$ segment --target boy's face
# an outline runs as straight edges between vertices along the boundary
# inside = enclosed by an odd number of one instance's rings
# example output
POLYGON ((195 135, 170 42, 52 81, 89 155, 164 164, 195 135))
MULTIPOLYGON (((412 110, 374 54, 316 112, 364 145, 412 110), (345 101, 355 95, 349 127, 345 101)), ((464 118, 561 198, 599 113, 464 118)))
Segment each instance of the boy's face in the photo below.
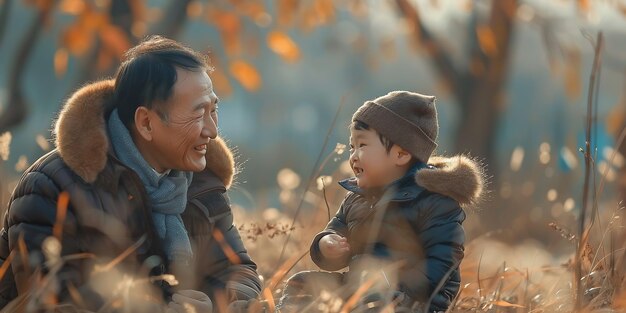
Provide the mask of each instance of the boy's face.
POLYGON ((402 177, 405 173, 411 158, 409 154, 397 145, 393 145, 389 153, 381 141, 378 133, 374 129, 362 130, 358 130, 350 127, 350 165, 356 177, 358 186, 365 189, 385 186, 402 177))

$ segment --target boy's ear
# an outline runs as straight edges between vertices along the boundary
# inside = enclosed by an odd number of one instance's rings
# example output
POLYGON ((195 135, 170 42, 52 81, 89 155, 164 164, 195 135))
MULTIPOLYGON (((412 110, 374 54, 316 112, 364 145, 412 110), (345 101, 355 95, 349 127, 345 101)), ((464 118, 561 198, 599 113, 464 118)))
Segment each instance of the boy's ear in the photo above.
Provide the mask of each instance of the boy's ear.
POLYGON ((393 155, 397 166, 404 166, 409 164, 412 159, 412 155, 407 151, 396 145, 395 144, 391 152, 393 155))

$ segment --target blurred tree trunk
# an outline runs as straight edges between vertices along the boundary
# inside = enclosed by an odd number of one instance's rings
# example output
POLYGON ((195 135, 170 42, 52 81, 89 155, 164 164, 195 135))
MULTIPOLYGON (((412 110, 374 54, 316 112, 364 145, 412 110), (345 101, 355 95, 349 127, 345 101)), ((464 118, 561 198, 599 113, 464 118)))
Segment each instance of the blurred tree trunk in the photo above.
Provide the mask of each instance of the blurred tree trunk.
POLYGON ((0 47, 4 36, 6 27, 8 20, 9 12, 10 12, 13 1, 14 0, 3 0, 5 1, 0 1, 0 47))
POLYGON ((19 124, 25 119, 28 114, 28 106, 25 98, 22 92, 22 80, 24 71, 27 65, 35 45, 41 33, 46 22, 56 5, 56 1, 41 1, 37 3, 38 9, 36 16, 26 31, 24 36, 18 47, 14 60, 11 64, 8 76, 8 89, 7 105, 0 115, 0 134, 19 124))
POLYGON ((182 30, 184 23, 187 19, 187 8, 191 0, 172 0, 165 10, 163 12, 164 17, 162 21, 150 28, 150 34, 159 35, 173 39, 177 38, 182 30))
MULTIPOLYGON (((28 115, 29 107, 22 92, 22 80, 24 71, 32 52, 46 21, 56 6, 57 1, 50 0, 37 2, 38 9, 37 16, 26 32, 18 48, 9 71, 7 91, 8 90, 7 105, 0 114, 0 134, 22 123, 28 115)), ((191 0, 172 0, 164 11, 164 18, 150 29, 149 34, 157 34, 175 39, 182 30, 187 17, 187 6, 191 0)), ((109 76, 113 74, 116 66, 106 69, 98 69, 96 65, 103 49, 103 43, 100 36, 95 36, 94 44, 86 55, 81 59, 77 75, 77 85, 81 85, 88 81, 91 81, 103 76, 109 76)), ((112 0, 109 9, 109 15, 111 23, 123 30, 132 45, 136 44, 138 40, 132 33, 132 29, 135 19, 132 9, 132 0, 112 0)), ((2 39, 12 0, 0 1, 0 40, 2 39)), ((117 65, 117 61, 112 63, 117 65)))
POLYGON ((402 14, 412 26, 415 39, 426 51, 432 59, 435 68, 459 105, 461 117, 456 136, 456 148, 458 152, 468 153, 483 160, 487 164, 493 168, 497 167, 495 155, 494 142, 498 128, 498 122, 504 103, 504 89, 508 72, 509 53, 517 4, 517 0, 502 0, 492 1, 489 19, 486 23, 479 23, 475 8, 470 20, 468 48, 469 58, 469 63, 466 69, 460 69, 455 67, 443 43, 439 42, 422 23, 418 9, 407 0, 395 0, 402 14))

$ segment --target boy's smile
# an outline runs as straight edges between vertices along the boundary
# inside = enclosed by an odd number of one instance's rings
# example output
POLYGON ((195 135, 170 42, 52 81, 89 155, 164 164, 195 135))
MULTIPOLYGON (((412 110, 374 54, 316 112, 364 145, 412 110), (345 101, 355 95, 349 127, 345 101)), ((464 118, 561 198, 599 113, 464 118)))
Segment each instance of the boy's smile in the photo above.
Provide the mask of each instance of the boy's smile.
POLYGON ((353 167, 353 171, 354 171, 356 177, 359 177, 360 175, 363 171, 363 169, 359 167, 355 167, 357 166, 353 167))

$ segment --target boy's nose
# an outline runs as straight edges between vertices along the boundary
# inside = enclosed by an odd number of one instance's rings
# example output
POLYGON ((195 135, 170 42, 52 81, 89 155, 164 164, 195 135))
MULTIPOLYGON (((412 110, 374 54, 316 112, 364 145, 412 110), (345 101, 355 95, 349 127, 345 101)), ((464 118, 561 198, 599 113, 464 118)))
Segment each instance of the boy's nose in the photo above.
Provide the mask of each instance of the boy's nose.
POLYGON ((349 159, 351 164, 353 163, 355 163, 353 162, 357 160, 357 154, 355 149, 350 155, 349 159))

